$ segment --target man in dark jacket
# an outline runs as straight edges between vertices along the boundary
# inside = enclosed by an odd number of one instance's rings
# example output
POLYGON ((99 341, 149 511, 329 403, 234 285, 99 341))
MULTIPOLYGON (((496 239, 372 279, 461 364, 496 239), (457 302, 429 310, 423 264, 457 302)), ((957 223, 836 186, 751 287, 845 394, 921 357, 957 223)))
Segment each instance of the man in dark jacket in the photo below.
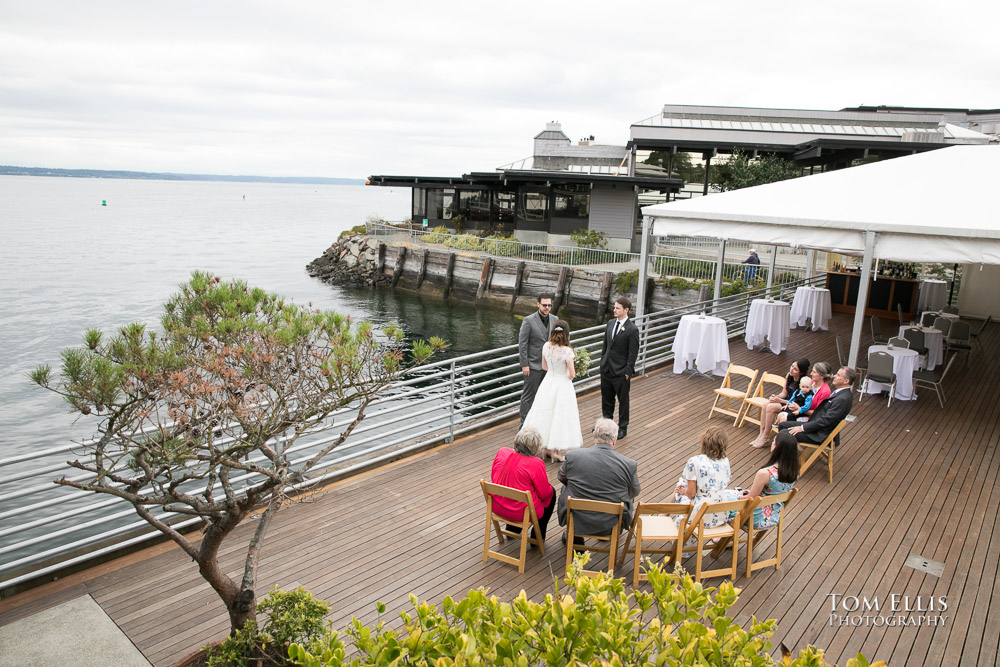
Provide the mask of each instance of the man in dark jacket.
POLYGON ((850 412, 853 402, 852 387, 856 374, 852 368, 842 367, 837 371, 832 380, 833 392, 813 413, 807 422, 790 421, 782 422, 779 426, 779 430, 786 430, 800 442, 806 442, 814 444, 821 444, 836 427, 850 412))
POLYGON ((619 297, 615 302, 613 311, 614 317, 607 325, 603 343, 600 367, 601 379, 602 413, 604 418, 613 419, 616 399, 619 407, 618 431, 617 440, 625 438, 629 421, 629 397, 630 383, 639 349, 639 330, 629 317, 631 302, 627 297, 619 297))
POLYGON ((556 317, 549 314, 553 304, 553 294, 543 293, 538 296, 537 301, 538 311, 523 318, 518 337, 519 355, 519 362, 524 376, 520 404, 520 422, 522 426, 531 407, 538 388, 546 373, 542 366, 542 348, 549 338, 555 325, 556 317))
MULTIPOLYGON (((564 485, 559 498, 557 514, 559 525, 566 526, 568 497, 624 504, 622 526, 626 528, 631 525, 634 499, 640 491, 636 461, 615 451, 618 427, 611 419, 602 418, 597 420, 594 430, 595 444, 592 448, 572 449, 566 452, 566 459, 557 473, 558 480, 564 485)), ((574 513, 574 529, 576 533, 590 535, 606 535, 611 533, 614 527, 614 517, 606 514, 580 511, 574 513)))
POLYGON ((749 284, 755 282, 760 261, 759 257, 755 250, 756 249, 750 249, 748 258, 741 263, 748 265, 745 271, 746 282, 749 284))

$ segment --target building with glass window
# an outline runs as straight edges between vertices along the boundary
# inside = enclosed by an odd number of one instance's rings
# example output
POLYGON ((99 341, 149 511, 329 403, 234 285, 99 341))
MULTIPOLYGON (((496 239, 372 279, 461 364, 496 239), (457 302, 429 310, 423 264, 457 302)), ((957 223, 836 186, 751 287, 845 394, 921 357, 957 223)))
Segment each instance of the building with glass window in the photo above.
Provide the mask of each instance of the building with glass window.
POLYGON ((778 155, 801 167, 803 174, 848 167, 865 161, 883 159, 955 145, 996 143, 1000 122, 1000 110, 935 109, 898 107, 860 107, 838 111, 708 106, 664 105, 659 113, 632 124, 627 146, 601 145, 589 139, 574 144, 554 121, 535 137, 533 156, 486 172, 474 172, 458 177, 371 176, 368 184, 413 188, 412 221, 432 228, 440 225, 459 230, 490 230, 512 233, 522 241, 559 245, 568 243, 571 232, 578 229, 604 232, 612 250, 638 250, 640 206, 711 192, 711 168, 738 150, 753 156, 778 155))
POLYGON ((570 234, 576 230, 593 230, 605 233, 609 249, 632 250, 639 218, 638 197, 640 193, 655 193, 662 197, 678 192, 683 185, 681 178, 669 178, 666 173, 634 174, 629 147, 598 144, 589 139, 574 144, 563 132, 558 122, 551 122, 535 137, 532 157, 499 167, 493 172, 474 172, 458 177, 431 177, 374 175, 369 178, 370 185, 412 188, 412 221, 429 229, 441 225, 459 231, 488 230, 512 234, 522 241, 555 245, 568 244, 570 234))

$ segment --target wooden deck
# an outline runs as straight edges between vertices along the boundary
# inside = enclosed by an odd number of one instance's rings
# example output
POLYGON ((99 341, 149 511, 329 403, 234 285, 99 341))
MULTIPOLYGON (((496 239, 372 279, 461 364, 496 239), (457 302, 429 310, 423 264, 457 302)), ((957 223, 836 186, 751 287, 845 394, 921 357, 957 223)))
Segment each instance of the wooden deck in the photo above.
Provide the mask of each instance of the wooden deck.
MULTIPOLYGON (((996 376, 1000 326, 992 325, 983 341, 988 354, 974 356, 970 370, 959 359, 946 383, 946 410, 928 390, 916 401, 887 403, 872 397, 857 403, 837 454, 834 484, 828 484, 824 465, 816 464, 798 483, 799 494, 787 517, 782 570, 767 569, 736 580, 743 591, 734 613, 743 622, 752 614, 779 620, 774 640, 797 650, 810 643, 827 649, 827 660, 841 664, 859 652, 895 665, 997 665, 1000 633, 1000 454, 1000 410, 987 379, 996 376), (947 598, 947 612, 905 615, 946 617, 942 626, 831 625, 831 594, 878 599, 886 616, 891 595, 947 598), (945 563, 940 578, 903 565, 911 553, 945 563)), ((512 442, 517 420, 331 486, 282 511, 269 533, 260 569, 259 591, 302 585, 331 604, 333 625, 343 628, 354 614, 367 624, 376 620, 376 601, 388 604, 387 620, 408 607, 409 593, 434 602, 484 585, 502 597, 514 597, 522 587, 536 600, 551 590, 553 577, 561 575, 565 552, 553 517, 544 558, 530 551, 525 574, 506 564, 481 561, 484 507, 478 480, 488 476, 495 450, 512 442)), ((182 551, 163 545, 0 601, 0 625, 78 595, 91 594, 154 665, 168 665, 193 648, 228 632, 225 610, 182 551)), ((677 376, 664 367, 632 383, 633 423, 619 450, 638 460, 643 500, 661 501, 668 497, 686 459, 696 452, 717 381, 677 376)), ((829 332, 792 331, 790 350, 779 356, 748 351, 740 339, 730 342, 734 362, 782 373, 795 357, 836 362, 833 332, 848 333, 849 317, 836 314, 829 332)), ((757 427, 733 428, 729 421, 730 455, 735 484, 746 486, 767 455, 747 446, 757 427)), ((243 526, 223 554, 224 564, 235 571, 241 566, 249 526, 243 526)), ((581 419, 587 431, 599 413, 599 393, 581 396, 581 419)), ((773 553, 773 537, 764 540, 760 557, 773 553)), ((617 572, 631 581, 632 561, 617 572)), ((549 464, 550 479, 555 480, 556 464, 549 464)))

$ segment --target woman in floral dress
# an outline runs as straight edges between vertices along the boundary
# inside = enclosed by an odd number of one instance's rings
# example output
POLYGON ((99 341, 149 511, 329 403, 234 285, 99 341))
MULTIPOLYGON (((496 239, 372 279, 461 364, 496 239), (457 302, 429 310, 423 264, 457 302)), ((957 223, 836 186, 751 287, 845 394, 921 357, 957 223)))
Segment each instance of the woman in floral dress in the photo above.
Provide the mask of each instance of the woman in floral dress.
MULTIPOLYGON (((732 491, 726 492, 726 488, 731 480, 730 464, 726 455, 728 439, 724 429, 718 426, 712 426, 701 437, 701 453, 691 458, 686 462, 684 471, 676 486, 673 503, 693 503, 692 516, 696 514, 704 503, 725 502, 736 499, 732 491)), ((730 521, 728 512, 705 515, 705 528, 717 527, 730 521)))
MULTIPOLYGON (((798 444, 795 438, 786 431, 781 431, 775 436, 772 446, 770 459, 767 466, 757 471, 750 489, 744 492, 743 497, 758 498, 762 496, 775 495, 790 491, 799 475, 800 467, 798 444)), ((754 529, 766 529, 778 524, 782 503, 757 507, 753 513, 754 529)))

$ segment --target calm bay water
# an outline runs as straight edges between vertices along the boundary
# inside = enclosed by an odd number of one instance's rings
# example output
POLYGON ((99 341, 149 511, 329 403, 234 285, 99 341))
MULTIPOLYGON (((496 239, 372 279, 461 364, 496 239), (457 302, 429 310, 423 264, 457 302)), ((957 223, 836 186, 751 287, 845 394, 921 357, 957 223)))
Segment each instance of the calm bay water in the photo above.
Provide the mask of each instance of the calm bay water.
POLYGON ((0 176, 0 230, 4 255, 0 264, 0 459, 92 436, 96 422, 87 419, 75 420, 57 396, 34 386, 24 375, 39 363, 59 364, 59 351, 79 344, 87 327, 110 331, 127 322, 140 321, 155 326, 163 303, 195 269, 211 271, 225 278, 237 277, 303 304, 333 309, 377 322, 396 321, 413 337, 440 335, 449 340, 451 356, 516 342, 518 321, 502 312, 385 291, 346 290, 323 283, 306 275, 305 265, 324 251, 342 231, 362 223, 370 213, 392 220, 409 216, 409 190, 355 186, 329 186, 0 176))

